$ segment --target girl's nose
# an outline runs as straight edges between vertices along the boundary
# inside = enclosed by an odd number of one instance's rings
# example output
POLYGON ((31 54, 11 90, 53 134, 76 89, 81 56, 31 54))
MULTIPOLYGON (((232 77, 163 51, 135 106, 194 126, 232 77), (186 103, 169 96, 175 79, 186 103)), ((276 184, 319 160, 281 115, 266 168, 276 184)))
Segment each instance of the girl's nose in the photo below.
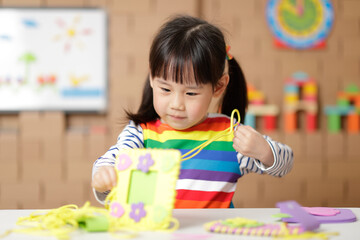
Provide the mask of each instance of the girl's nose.
POLYGON ((173 98, 172 99, 170 107, 173 109, 178 110, 183 110, 185 109, 185 105, 183 96, 180 94, 174 94, 173 98))

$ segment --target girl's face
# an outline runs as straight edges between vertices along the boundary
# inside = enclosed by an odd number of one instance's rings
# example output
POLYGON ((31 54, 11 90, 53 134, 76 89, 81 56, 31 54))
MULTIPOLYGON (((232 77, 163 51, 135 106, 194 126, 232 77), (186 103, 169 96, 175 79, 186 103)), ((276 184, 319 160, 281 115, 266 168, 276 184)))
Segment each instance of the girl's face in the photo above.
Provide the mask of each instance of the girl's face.
POLYGON ((195 81, 189 84, 182 84, 156 77, 150 80, 150 83, 153 89, 153 102, 155 110, 163 122, 175 129, 182 130, 192 127, 204 121, 207 116, 208 109, 212 98, 220 96, 225 89, 228 82, 228 76, 226 77, 226 85, 217 87, 214 90, 211 84, 196 85, 195 81))

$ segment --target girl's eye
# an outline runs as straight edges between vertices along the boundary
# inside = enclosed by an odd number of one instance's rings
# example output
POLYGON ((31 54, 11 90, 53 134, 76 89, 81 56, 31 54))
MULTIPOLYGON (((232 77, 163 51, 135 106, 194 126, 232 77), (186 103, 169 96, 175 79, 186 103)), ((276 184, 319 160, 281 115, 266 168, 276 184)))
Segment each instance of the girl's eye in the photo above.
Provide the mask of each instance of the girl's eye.
POLYGON ((166 88, 161 88, 162 91, 166 92, 170 92, 170 90, 166 88))
POLYGON ((198 95, 198 93, 192 92, 187 92, 189 93, 185 93, 190 96, 194 96, 198 95))

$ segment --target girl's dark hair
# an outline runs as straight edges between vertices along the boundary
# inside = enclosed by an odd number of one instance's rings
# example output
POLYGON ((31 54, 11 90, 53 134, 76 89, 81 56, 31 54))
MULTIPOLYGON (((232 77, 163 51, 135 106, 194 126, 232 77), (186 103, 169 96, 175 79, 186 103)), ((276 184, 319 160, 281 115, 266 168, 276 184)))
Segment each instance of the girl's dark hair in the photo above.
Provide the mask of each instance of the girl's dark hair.
MULTIPOLYGON (((178 83, 186 83, 194 78, 197 84, 206 84, 211 83, 214 88, 224 73, 226 54, 226 46, 223 33, 216 27, 201 19, 188 16, 177 16, 163 25, 153 41, 150 51, 149 63, 151 76, 166 79, 170 79, 178 83)), ((242 71, 239 65, 234 58, 228 61, 229 65, 229 83, 222 100, 221 113, 230 116, 233 109, 238 109, 241 117, 241 123, 243 123, 245 118, 245 111, 248 102, 247 97, 247 89, 245 79, 242 71)), ((154 108, 153 103, 153 93, 150 84, 150 77, 148 76, 145 83, 141 103, 137 113, 126 112, 128 120, 132 120, 137 124, 148 122, 156 119, 159 117, 154 108)))

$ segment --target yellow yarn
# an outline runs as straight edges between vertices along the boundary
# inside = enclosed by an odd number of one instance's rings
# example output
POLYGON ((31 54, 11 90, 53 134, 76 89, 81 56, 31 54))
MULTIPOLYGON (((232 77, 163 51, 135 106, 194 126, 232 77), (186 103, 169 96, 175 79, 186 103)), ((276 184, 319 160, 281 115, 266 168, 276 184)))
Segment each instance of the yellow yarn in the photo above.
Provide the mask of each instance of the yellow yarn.
POLYGON ((235 108, 232 112, 231 117, 231 123, 230 127, 218 133, 218 135, 213 138, 208 140, 197 147, 193 149, 182 155, 182 160, 180 161, 184 161, 192 158, 197 155, 200 151, 208 145, 220 138, 228 135, 233 134, 234 128, 239 125, 240 121, 241 120, 239 111, 236 109, 235 108), (234 117, 235 113, 237 114, 237 118, 239 119, 237 121, 234 125, 234 117))
MULTIPOLYGON (((2 238, 12 233, 19 233, 42 236, 52 236, 62 240, 70 239, 70 233, 71 233, 79 228, 79 222, 82 219, 91 218, 95 218, 100 216, 105 217, 109 225, 107 230, 115 237, 120 238, 132 238, 137 236, 137 232, 145 229, 138 229, 136 226, 125 226, 119 223, 118 218, 112 217, 107 209, 90 206, 90 202, 86 202, 81 208, 73 204, 67 205, 51 210, 42 210, 36 211, 26 217, 20 217, 16 224, 25 228, 8 230, 0 236, 2 238)), ((231 124, 229 128, 221 132, 213 138, 208 140, 197 147, 182 155, 182 161, 187 160, 197 155, 201 150, 214 141, 222 137, 233 133, 234 129, 240 122, 240 113, 236 108, 231 115, 231 124), (235 120, 233 115, 237 114, 238 121, 234 124, 235 120)), ((171 220, 172 226, 168 228, 158 229, 146 229, 147 230, 173 231, 179 228, 179 223, 177 219, 173 218, 171 220)), ((114 188, 108 195, 105 200, 105 207, 108 208, 113 199, 116 194, 116 188, 114 188)))

